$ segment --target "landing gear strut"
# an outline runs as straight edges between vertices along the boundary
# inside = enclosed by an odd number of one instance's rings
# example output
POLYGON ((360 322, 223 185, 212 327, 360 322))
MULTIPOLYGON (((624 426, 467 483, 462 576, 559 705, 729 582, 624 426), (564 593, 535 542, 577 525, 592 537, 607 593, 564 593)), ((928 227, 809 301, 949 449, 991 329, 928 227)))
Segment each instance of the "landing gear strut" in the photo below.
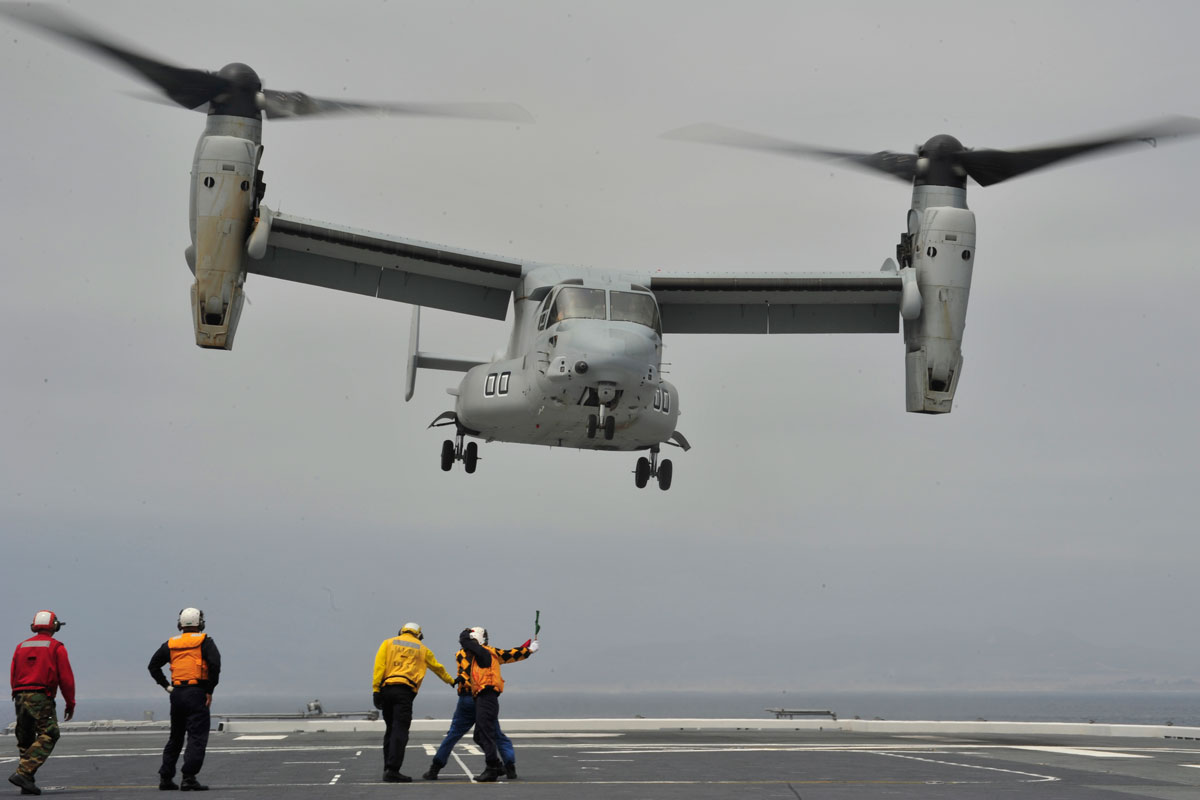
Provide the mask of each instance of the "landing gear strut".
POLYGON ((656 445, 650 449, 650 458, 639 457, 634 471, 635 479, 635 485, 639 488, 644 488, 651 477, 656 477, 660 490, 667 491, 671 486, 673 471, 673 465, 669 459, 664 459, 660 464, 658 460, 659 450, 656 445))
POLYGON ((479 458, 478 453, 478 444, 474 441, 464 444, 465 434, 461 429, 456 435, 455 440, 444 440, 441 451, 441 470, 450 472, 455 461, 462 460, 466 473, 471 474, 475 472, 479 458))

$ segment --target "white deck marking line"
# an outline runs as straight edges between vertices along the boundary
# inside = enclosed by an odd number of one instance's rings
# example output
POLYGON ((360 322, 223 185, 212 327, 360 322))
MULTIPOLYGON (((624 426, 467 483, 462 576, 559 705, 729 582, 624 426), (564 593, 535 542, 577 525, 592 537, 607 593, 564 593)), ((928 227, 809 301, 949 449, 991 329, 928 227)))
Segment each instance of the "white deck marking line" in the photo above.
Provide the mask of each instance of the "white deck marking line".
POLYGON ((335 785, 338 781, 341 776, 341 773, 337 773, 339 774, 334 775, 332 779, 330 780, 328 785, 335 785))
POLYGON ((425 743, 422 745, 425 751, 425 755, 431 757, 435 755, 439 746, 429 743, 425 743))
MULTIPOLYGON (((218 748, 208 747, 206 753, 241 754, 322 752, 355 750, 356 746, 291 746, 289 747, 224 747, 218 748)), ((97 751, 75 754, 55 754, 56 759, 79 758, 98 758, 143 757, 157 753, 161 754, 161 748, 138 748, 111 752, 97 751)))
POLYGON ((483 756, 484 754, 482 750, 479 746, 472 744, 468 744, 464 745, 459 745, 464 749, 468 755, 477 756, 483 756))
POLYGON ((1012 749, 1035 751, 1099 758, 1119 759, 1124 758, 1154 758, 1148 755, 1105 750, 1075 748, 1060 746, 1028 746, 1013 746, 1012 749))
POLYGON ((355 753, 355 757, 357 757, 361 756, 362 752, 361 750, 360 750, 355 753))
POLYGON ((1180 764, 1179 766, 1191 768, 1200 768, 1200 764, 1180 764))
POLYGON ((451 755, 460 766, 467 778, 473 781, 474 777, 472 773, 461 757, 456 752, 452 751, 451 755))
POLYGON ((282 735, 242 735, 234 737, 234 741, 256 741, 279 740, 287 739, 288 734, 282 735))
POLYGON ((1056 777, 1021 771, 988 766, 968 764, 919 757, 909 754, 879 751, 871 751, 873 754, 890 757, 936 764, 946 766, 950 766, 1024 776, 1033 780, 1023 782, 1055 782, 1061 780, 1056 777))
POLYGON ((625 733, 572 733, 568 732, 560 733, 528 732, 518 732, 507 734, 511 739, 554 738, 570 739, 571 738, 614 738, 627 736, 625 733))

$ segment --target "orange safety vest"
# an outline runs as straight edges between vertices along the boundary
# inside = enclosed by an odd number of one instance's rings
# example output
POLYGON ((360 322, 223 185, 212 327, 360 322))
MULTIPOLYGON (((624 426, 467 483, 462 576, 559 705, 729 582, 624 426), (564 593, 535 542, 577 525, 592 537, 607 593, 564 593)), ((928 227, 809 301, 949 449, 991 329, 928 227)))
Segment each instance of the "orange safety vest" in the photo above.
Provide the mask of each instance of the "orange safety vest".
POLYGON ((477 694, 484 688, 492 688, 498 693, 503 692, 504 684, 500 669, 500 658, 497 650, 487 645, 481 645, 492 654, 491 666, 483 668, 472 658, 470 672, 472 693, 477 694))
POLYGON ((202 656, 201 646, 206 637, 203 633, 186 632, 168 640, 168 644, 173 686, 192 685, 208 679, 208 665, 202 656))

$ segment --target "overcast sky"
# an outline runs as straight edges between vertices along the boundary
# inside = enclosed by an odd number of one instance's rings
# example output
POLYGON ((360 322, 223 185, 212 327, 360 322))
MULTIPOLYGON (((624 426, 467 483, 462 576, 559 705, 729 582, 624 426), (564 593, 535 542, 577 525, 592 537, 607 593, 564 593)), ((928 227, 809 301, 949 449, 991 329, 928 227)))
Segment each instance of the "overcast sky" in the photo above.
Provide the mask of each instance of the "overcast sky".
MULTIPOLYGON (((402 401, 409 307, 253 276, 233 352, 202 351, 194 345, 189 304, 187 173, 203 116, 130 98, 145 87, 127 72, 0 19, 0 96, 5 118, 0 214, 4 251, 0 304, 0 528, 0 625, 15 645, 39 607, 59 611, 84 698, 153 695, 144 666, 185 605, 200 605, 225 656, 229 694, 367 692, 374 648, 408 619, 420 621, 437 656, 451 661, 459 629, 481 623, 501 647, 524 641, 541 609, 543 652, 505 673, 520 688, 896 688, 935 682, 921 658, 964 659, 1001 640, 1029 659, 998 674, 960 676, 960 685, 1059 685, 1070 676, 1043 665, 1044 643, 1060 641, 1086 665, 1097 648, 1119 655, 1116 679, 1179 680, 1200 670, 1195 630, 1197 333, 1200 140, 1073 163, 967 194, 979 230, 959 395, 948 417, 905 413, 902 336, 668 336, 666 354, 691 452, 676 452, 673 489, 634 489, 634 455, 484 444, 477 474, 438 469, 441 434, 425 427, 452 404, 453 373, 421 372, 413 402, 402 401)), ((941 132, 974 147, 1027 147, 1177 114, 1200 114, 1196 3, 437 2, 71 3, 87 21, 173 63, 210 69, 247 61, 271 88, 349 99, 519 102, 536 117, 535 125, 357 117, 265 124, 266 205, 291 214, 526 260, 639 270, 872 271, 894 252, 912 191, 899 181, 825 164, 660 139, 670 129, 705 120, 832 148, 905 151, 941 132)), ((423 315, 422 348, 465 357, 487 357, 505 342, 509 325, 433 311, 423 315)))

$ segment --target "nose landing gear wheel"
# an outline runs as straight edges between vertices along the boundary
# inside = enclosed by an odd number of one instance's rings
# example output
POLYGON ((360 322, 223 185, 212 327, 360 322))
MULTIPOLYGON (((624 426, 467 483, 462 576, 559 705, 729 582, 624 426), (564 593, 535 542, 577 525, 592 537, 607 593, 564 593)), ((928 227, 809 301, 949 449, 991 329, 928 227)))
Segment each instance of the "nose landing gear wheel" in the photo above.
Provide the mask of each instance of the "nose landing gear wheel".
POLYGON ((616 421, 615 416, 610 415, 605 419, 603 427, 604 433, 604 438, 607 440, 613 440, 615 433, 615 423, 616 421))
POLYGON ((591 439, 595 438, 599 423, 596 415, 592 414, 589 414, 587 420, 587 428, 586 430, 587 438, 591 439))
POLYGON ((469 474, 475 473, 478 459, 478 446, 476 442, 471 442, 466 445, 463 457, 464 467, 465 471, 469 474))

